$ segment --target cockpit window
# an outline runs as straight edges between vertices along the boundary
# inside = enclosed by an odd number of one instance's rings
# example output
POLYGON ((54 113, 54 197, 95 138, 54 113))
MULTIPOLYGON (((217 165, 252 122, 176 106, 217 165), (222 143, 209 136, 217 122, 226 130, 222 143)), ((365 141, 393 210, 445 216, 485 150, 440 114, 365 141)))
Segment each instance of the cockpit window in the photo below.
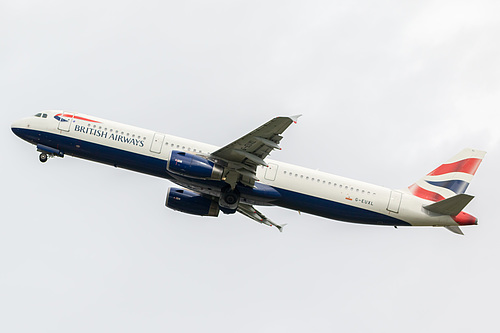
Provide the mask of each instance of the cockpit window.
POLYGON ((42 118, 47 118, 47 114, 43 113, 42 116, 42 118))
POLYGON ((37 117, 41 117, 42 115, 42 113, 38 113, 34 116, 37 117))

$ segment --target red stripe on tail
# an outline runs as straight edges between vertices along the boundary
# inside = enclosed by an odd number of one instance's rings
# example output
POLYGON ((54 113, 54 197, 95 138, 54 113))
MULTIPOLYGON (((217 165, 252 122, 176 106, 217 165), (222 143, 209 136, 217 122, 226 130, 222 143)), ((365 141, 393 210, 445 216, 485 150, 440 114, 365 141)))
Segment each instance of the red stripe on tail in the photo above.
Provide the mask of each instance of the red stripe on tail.
POLYGON ((420 198, 433 201, 435 202, 440 201, 445 199, 442 195, 438 194, 439 193, 429 191, 422 188, 416 184, 414 184, 409 187, 410 192, 414 195, 420 198))
POLYGON ((460 161, 448 164, 444 164, 439 167, 427 175, 432 176, 436 176, 445 174, 449 173, 458 172, 474 175, 478 168, 482 160, 475 158, 465 159, 460 161))

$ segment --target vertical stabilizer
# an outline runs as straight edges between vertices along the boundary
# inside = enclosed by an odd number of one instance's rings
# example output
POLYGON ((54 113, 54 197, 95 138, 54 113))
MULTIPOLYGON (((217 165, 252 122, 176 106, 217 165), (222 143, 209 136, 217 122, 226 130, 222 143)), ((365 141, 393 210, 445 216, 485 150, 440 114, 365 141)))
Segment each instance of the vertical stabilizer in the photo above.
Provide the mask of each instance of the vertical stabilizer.
POLYGON ((427 200, 436 201, 440 201, 461 194, 465 192, 486 153, 487 152, 467 148, 463 150, 443 164, 409 187, 410 192, 416 196, 427 200))

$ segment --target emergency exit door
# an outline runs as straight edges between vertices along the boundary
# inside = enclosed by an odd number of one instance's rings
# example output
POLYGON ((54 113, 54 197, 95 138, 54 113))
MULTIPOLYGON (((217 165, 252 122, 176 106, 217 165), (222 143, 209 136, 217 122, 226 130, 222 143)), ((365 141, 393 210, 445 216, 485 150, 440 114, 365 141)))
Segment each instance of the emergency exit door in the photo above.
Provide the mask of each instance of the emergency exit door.
POLYGON ((161 153, 161 151, 164 139, 164 135, 163 134, 155 133, 153 139, 151 146, 150 151, 156 153, 161 153))
POLYGON ((276 179, 277 169, 278 171, 278 165, 270 163, 267 168, 265 174, 265 179, 273 181, 276 179))
POLYGON ((390 197, 387 208, 388 211, 396 213, 400 213, 399 212, 402 196, 403 195, 399 192, 395 191, 391 191, 390 197))

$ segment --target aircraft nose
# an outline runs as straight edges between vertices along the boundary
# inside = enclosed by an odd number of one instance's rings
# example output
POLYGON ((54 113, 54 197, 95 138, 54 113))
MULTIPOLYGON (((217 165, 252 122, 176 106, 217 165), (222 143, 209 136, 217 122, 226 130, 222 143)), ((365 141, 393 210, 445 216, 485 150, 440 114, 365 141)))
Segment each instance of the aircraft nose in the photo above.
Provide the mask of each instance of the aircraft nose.
POLYGON ((17 135, 20 126, 19 121, 17 121, 11 124, 11 129, 13 133, 17 135))
POLYGON ((21 137, 22 130, 25 128, 29 127, 29 125, 27 124, 25 119, 20 119, 11 124, 11 129, 13 133, 17 136, 21 137))

